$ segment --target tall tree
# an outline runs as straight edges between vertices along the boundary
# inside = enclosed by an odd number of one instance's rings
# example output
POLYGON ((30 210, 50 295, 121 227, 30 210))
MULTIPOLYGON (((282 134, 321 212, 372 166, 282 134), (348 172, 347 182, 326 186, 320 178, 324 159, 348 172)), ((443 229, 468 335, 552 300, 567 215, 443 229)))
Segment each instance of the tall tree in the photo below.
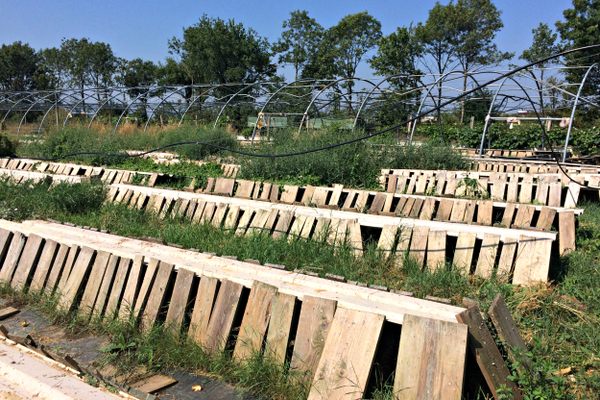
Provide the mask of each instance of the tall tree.
MULTIPOLYGON (((503 26, 500 12, 491 0, 457 0, 453 10, 454 18, 458 33, 454 38, 454 50, 463 74, 463 91, 467 91, 468 75, 476 66, 495 65, 514 56, 513 54, 499 51, 494 41, 496 34, 503 26)), ((464 119, 464 100, 461 104, 461 124, 464 119)))
MULTIPOLYGON (((564 21, 557 21, 556 26, 565 47, 570 47, 574 48, 587 46, 600 43, 600 0, 573 0, 572 7, 563 12, 564 21)), ((568 66, 572 66, 591 65, 595 63, 600 63, 599 49, 595 48, 571 54, 566 56, 566 62, 568 66)), ((600 90, 600 73, 597 69, 590 74, 584 88, 584 93, 598 93, 600 90)), ((578 68, 576 69, 569 69, 566 73, 566 78, 569 83, 578 84, 581 82, 586 71, 583 69, 578 68)))
POLYGON ((182 39, 174 38, 170 40, 169 47, 172 53, 180 57, 181 63, 193 82, 197 83, 218 84, 237 82, 253 82, 274 75, 276 70, 275 65, 271 63, 268 40, 260 36, 252 29, 248 29, 232 20, 225 21, 218 18, 214 19, 204 15, 197 24, 184 29, 182 39))
POLYGON ((85 88, 91 86, 95 87, 98 100, 99 101, 104 88, 112 83, 114 74, 117 69, 117 58, 115 57, 109 44, 98 42, 91 42, 88 38, 78 39, 63 39, 60 50, 65 66, 71 86, 79 89, 83 101, 85 98, 85 88))
POLYGON ((122 82, 128 89, 130 97, 135 98, 139 96, 139 99, 141 103, 140 111, 143 119, 147 119, 147 114, 148 96, 150 96, 149 87, 155 84, 157 80, 158 67, 151 61, 145 61, 140 58, 137 58, 132 60, 128 61, 123 64, 122 82))
POLYGON ((414 101, 420 97, 420 91, 414 89, 419 85, 421 71, 416 67, 423 50, 421 45, 417 39, 414 27, 400 27, 395 31, 379 40, 376 54, 368 62, 378 75, 388 77, 388 81, 395 89, 393 94, 384 94, 386 99, 379 114, 381 122, 391 124, 407 118, 414 109, 414 101), (407 93, 400 95, 394 94, 398 92, 407 93))
POLYGON ((344 84, 348 91, 348 106, 352 110, 352 100, 354 81, 349 79, 356 77, 356 70, 367 53, 375 47, 382 35, 381 30, 381 23, 366 11, 345 16, 336 25, 332 27, 326 32, 322 45, 322 50, 321 61, 329 62, 335 76, 348 79, 344 84))
MULTIPOLYGON (((557 43, 557 36, 548 25, 544 23, 540 23, 537 27, 532 30, 533 41, 530 47, 522 52, 520 58, 529 62, 534 62, 548 57, 558 52, 560 48, 557 43)), ((560 60, 552 60, 538 64, 539 70, 539 79, 536 80, 541 111, 542 113, 544 112, 545 74, 545 68, 549 65, 557 62, 560 60)))
POLYGON ((315 19, 310 17, 307 11, 303 10, 296 10, 291 12, 289 19, 283 22, 283 31, 281 37, 273 46, 273 50, 275 54, 279 54, 279 63, 284 64, 290 64, 294 67, 295 79, 296 81, 311 58, 310 55, 318 47, 323 35, 324 29, 315 19))
POLYGON ((38 72, 39 55, 28 44, 18 41, 11 44, 0 46, 0 89, 8 91, 22 91, 36 89, 36 76, 38 72))
MULTIPOLYGON (((423 51, 422 64, 427 71, 438 79, 437 88, 437 104, 442 103, 443 91, 442 82, 440 78, 449 71, 456 59, 456 39, 459 33, 458 19, 456 15, 456 8, 454 4, 443 5, 437 2, 429 12, 428 17, 425 23, 419 23, 416 28, 415 33, 417 38, 423 47, 423 51)), ((441 116, 441 112, 439 109, 437 113, 439 121, 441 116)))

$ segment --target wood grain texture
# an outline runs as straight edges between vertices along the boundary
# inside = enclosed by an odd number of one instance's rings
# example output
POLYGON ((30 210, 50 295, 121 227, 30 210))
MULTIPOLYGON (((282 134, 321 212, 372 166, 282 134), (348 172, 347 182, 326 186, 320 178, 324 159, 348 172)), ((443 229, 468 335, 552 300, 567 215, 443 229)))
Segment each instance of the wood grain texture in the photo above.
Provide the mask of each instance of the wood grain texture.
POLYGON ((454 254, 453 263, 455 267, 465 275, 469 274, 472 263, 476 240, 476 233, 460 232, 458 236, 454 254))
POLYGON ((130 258, 122 257, 119 262, 117 268, 106 306, 105 317, 114 318, 119 308, 132 261, 130 258))
POLYGON ((26 236, 19 232, 15 232, 12 236, 5 258, 0 270, 0 282, 4 282, 9 283, 11 280, 21 255, 27 239, 26 236))
POLYGON ((477 363, 494 397, 498 399, 498 390, 502 385, 512 390, 514 399, 521 399, 522 396, 518 388, 513 382, 508 379, 510 372, 507 367, 485 322, 482 317, 478 306, 473 306, 457 315, 457 320, 462 323, 468 325, 469 339, 468 343, 470 350, 474 355, 477 363))
POLYGON ((427 256, 426 261, 427 267, 430 271, 434 271, 445 267, 446 237, 446 231, 436 231, 430 230, 428 235, 427 246, 427 256))
POLYGON ((576 247, 575 217, 573 212, 567 211, 559 213, 559 252, 561 256, 568 254, 573 251, 576 247))
POLYGON ((393 391, 395 399, 424 399, 457 400, 462 398, 462 388, 466 356, 467 336, 467 326, 460 324, 407 315, 402 326, 399 351, 396 368, 393 391))
POLYGON ((77 295, 82 289, 83 282, 85 278, 89 273, 95 253, 95 250, 83 246, 75 262, 71 273, 62 291, 61 289, 58 305, 62 309, 67 310, 71 309, 74 305, 77 295))
POLYGON ((86 316, 91 314, 99 292, 102 282, 110 257, 110 253, 102 251, 99 251, 96 255, 90 274, 83 293, 79 308, 79 312, 86 316))
POLYGON ((488 279, 492 277, 500 239, 499 235, 490 234, 486 234, 483 239, 475 271, 475 275, 488 279))
POLYGON ((44 287, 49 273, 54 261, 58 247, 58 243, 52 240, 46 239, 44 247, 42 251, 36 268, 31 281, 30 290, 36 292, 41 291, 44 287))
POLYGON ((522 285, 526 286, 536 284, 540 282, 547 282, 551 256, 552 241, 530 237, 522 235, 519 240, 518 250, 516 256, 515 265, 512 283, 516 285, 522 285))
POLYGON ((219 280, 215 278, 202 276, 198 288, 193 308, 188 335, 194 339, 197 343, 203 343, 208 327, 214 303, 216 298, 219 280))
POLYGON ((125 286, 121 303, 119 307, 119 318, 125 320, 130 317, 134 309, 136 297, 141 284, 143 261, 143 256, 137 254, 134 258, 125 286))
POLYGON ((67 259, 69 254, 71 250, 70 246, 63 244, 59 244, 57 252, 55 257, 50 267, 47 278, 46 282, 43 288, 43 292, 47 294, 52 294, 54 291, 67 259))
POLYGON ((174 268, 175 267, 171 264, 160 261, 158 265, 157 273, 149 293, 147 303, 142 313, 141 322, 141 326, 142 330, 147 331, 152 328, 157 319, 164 301, 165 299, 165 292, 170 278, 174 268))
POLYGON ((292 326, 292 322, 296 303, 296 297, 292 295, 277 293, 273 300, 270 320, 267 335, 265 353, 271 360, 279 364, 283 364, 286 358, 292 326))
POLYGON ((205 335, 202 335, 201 345, 208 353, 218 353, 224 350, 230 335, 242 292, 244 286, 228 280, 224 280, 221 284, 205 335))
POLYGON ((316 370, 335 312, 337 302, 330 300, 309 296, 305 296, 302 303, 291 363, 292 370, 301 371, 305 372, 308 378, 312 379, 316 370))
POLYGON ((180 333, 190 296, 190 292, 193 281, 195 275, 194 272, 187 269, 177 269, 177 274, 170 303, 167 312, 164 325, 176 333, 180 333))
POLYGON ((34 234, 30 234, 25 245, 11 281, 11 286, 17 290, 22 290, 28 282, 29 278, 32 274, 32 271, 37 263, 44 244, 44 239, 41 237, 34 234))
POLYGON ((361 399, 364 394, 383 325, 384 319, 382 315, 338 308, 335 313, 316 371, 309 394, 308 400, 361 399))
POLYGON ((259 282, 255 282, 252 286, 240 328, 233 354, 233 358, 237 360, 246 360, 256 353, 260 352, 268 327, 271 315, 272 307, 272 303, 277 291, 276 287, 259 282))

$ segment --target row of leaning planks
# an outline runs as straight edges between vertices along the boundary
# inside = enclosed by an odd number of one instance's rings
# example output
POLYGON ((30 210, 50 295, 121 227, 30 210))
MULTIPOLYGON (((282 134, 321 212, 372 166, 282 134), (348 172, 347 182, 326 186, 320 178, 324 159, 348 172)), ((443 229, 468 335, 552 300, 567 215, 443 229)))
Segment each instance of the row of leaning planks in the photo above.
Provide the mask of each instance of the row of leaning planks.
MULTIPOLYGON (((406 255, 430 269, 436 269, 447 264, 453 264, 465 272, 488 278, 494 275, 505 281, 523 285, 547 280, 554 253, 563 254, 573 249, 575 244, 575 213, 564 211, 557 214, 551 208, 537 210, 532 206, 522 206, 519 210, 509 207, 503 210, 507 226, 524 227, 532 225, 533 220, 542 230, 510 229, 492 226, 493 222, 484 220, 483 215, 488 214, 492 203, 460 200, 450 214, 452 223, 377 214, 373 215, 290 204, 270 203, 256 200, 177 191, 128 185, 113 185, 108 193, 108 200, 153 212, 161 216, 186 217, 194 222, 209 223, 216 227, 235 231, 241 235, 262 232, 277 237, 300 238, 324 241, 333 246, 344 245, 352 248, 358 256, 370 242, 376 244, 378 250, 390 255, 401 265, 406 255), (475 216, 488 227, 461 223, 466 221, 454 217, 458 208, 465 215, 475 216), (559 236, 550 231, 553 219, 558 219, 559 236)), ((219 187, 231 187, 235 180, 220 178, 214 181, 215 192, 224 192, 219 187)), ((427 200, 415 199, 410 206, 426 208, 427 200)), ((442 198, 439 207, 433 209, 438 216, 447 203, 442 198)), ((242 181, 255 185, 253 181, 242 181)))
MULTIPOLYGON (((341 185, 325 187, 285 185, 281 186, 267 182, 225 178, 208 178, 206 183, 194 191, 205 193, 289 204, 299 204, 321 208, 325 208, 436 221, 452 222, 522 229, 532 229, 546 231, 553 230, 569 234, 574 232, 575 219, 570 210, 559 207, 544 206, 528 204, 510 203, 486 200, 477 200, 415 194, 391 193, 345 188, 341 185)), ((130 183, 136 172, 123 170, 121 174, 101 174, 106 183, 130 183)), ((413 192, 427 192, 427 188, 423 189, 425 178, 414 175, 409 186, 413 192)), ((152 186, 157 182, 158 174, 151 174, 139 183, 152 186)), ((28 163, 12 163, 13 167, 32 165, 28 163)), ((573 208, 572 213, 580 214, 583 210, 573 208)), ((99 174, 102 169, 98 168, 95 173, 99 174)), ((63 176, 58 174, 52 176, 58 178, 63 176)), ((81 172, 83 169, 72 170, 81 172)))
MULTIPOLYGON (((493 200, 506 202, 533 203, 555 207, 575 208, 579 200, 582 185, 594 188, 600 187, 600 175, 576 175, 568 177, 560 174, 543 174, 482 172, 434 170, 428 171, 421 170, 383 169, 379 180, 387 192, 396 193, 441 195, 454 197, 475 196, 489 197, 493 200)), ((594 190, 595 197, 598 201, 598 191, 594 190)))
POLYGON ((395 397, 403 399, 433 398, 460 399, 463 395, 463 381, 473 379, 465 373, 468 326, 458 321, 465 309, 387 292, 314 277, 182 249, 57 224, 33 221, 18 223, 0 221, 0 281, 17 289, 56 295, 62 310, 77 311, 81 317, 109 320, 118 318, 135 320, 143 331, 159 323, 176 334, 189 336, 207 352, 217 354, 226 351, 238 362, 243 362, 259 352, 312 381, 308 399, 356 399, 368 395, 375 376, 384 373, 393 379, 395 397))
POLYGON ((527 285, 547 280, 552 256, 567 243, 556 246, 557 236, 555 232, 530 231, 489 226, 483 226, 364 214, 353 212, 322 209, 297 205, 263 202, 254 200, 127 185, 112 185, 107 195, 107 200, 154 213, 162 217, 183 217, 198 223, 204 223, 234 231, 240 235, 249 235, 261 232, 277 238, 287 236, 289 240, 299 237, 306 239, 325 241, 332 245, 348 245, 359 255, 369 243, 376 243, 377 249, 392 256, 400 266, 406 256, 431 270, 453 263, 464 272, 487 278, 497 275, 500 279, 516 284, 527 285))
POLYGON ((560 173, 563 171, 572 174, 596 174, 600 173, 600 167, 586 164, 572 163, 560 163, 560 167, 554 160, 520 160, 483 157, 473 157, 468 160, 470 169, 476 171, 501 172, 515 172, 530 173, 534 174, 539 173, 560 173))

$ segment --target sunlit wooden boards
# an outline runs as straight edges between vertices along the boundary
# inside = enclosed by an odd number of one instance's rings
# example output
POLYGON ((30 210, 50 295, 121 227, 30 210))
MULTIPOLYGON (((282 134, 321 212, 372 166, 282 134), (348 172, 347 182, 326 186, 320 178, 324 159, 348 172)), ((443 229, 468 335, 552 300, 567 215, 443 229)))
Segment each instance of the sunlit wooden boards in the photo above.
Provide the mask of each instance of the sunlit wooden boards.
MULTIPOLYGON (((90 246, 80 246, 49 228, 53 240, 26 230, 27 225, 0 221, 0 244, 3 251, 2 267, 13 245, 20 249, 21 259, 32 259, 30 275, 36 276, 36 268, 44 266, 50 269, 45 275, 52 275, 54 267, 60 269, 57 280, 65 282, 56 289, 60 307, 98 318, 132 318, 131 322, 147 330, 159 323, 179 334, 188 336, 209 352, 218 354, 230 348, 232 358, 242 363, 260 353, 304 375, 312 382, 309 399, 347 399, 362 398, 371 379, 384 324, 399 321, 407 325, 393 340, 401 343, 409 339, 411 318, 421 319, 414 314, 433 315, 426 308, 444 310, 444 324, 462 326, 451 320, 464 309, 312 277, 295 276, 293 280, 296 290, 290 293, 284 282, 269 281, 269 275, 286 275, 291 273, 261 267, 262 273, 252 272, 260 267, 253 264, 244 265, 243 271, 254 278, 237 283, 221 265, 215 270, 219 276, 208 276, 209 270, 199 271, 167 257, 168 253, 161 249, 158 259, 149 254, 145 262, 120 238, 119 254, 110 253, 118 246, 100 246, 100 240, 92 234, 85 238, 90 246), (39 249, 41 243, 49 243, 54 251, 62 245, 77 251, 68 252, 67 262, 55 257, 49 262, 43 248, 39 249), (413 314, 406 314, 404 321, 396 319, 388 310, 390 305, 398 306, 414 302, 413 314), (340 296, 341 302, 323 295, 331 290, 332 285, 357 298, 355 305, 340 296), (23 251, 39 251, 40 257, 23 257, 23 251), (368 292, 368 303, 361 301, 361 292, 368 292)), ((451 340, 447 329, 444 338, 421 327, 421 332, 441 358, 451 357, 462 348, 462 341, 458 341, 450 353, 444 343, 451 340)), ((419 357, 429 357, 415 361, 415 355, 406 355, 400 350, 397 362, 404 372, 395 372, 398 380, 406 372, 405 367, 416 362, 433 366, 437 361, 424 351, 419 357)), ((436 374, 449 374, 441 367, 438 371, 423 370, 434 383, 436 374)), ((452 374, 462 374, 463 364, 455 363, 452 374)), ((213 257, 199 262, 204 264, 217 259, 213 257)), ((66 231, 78 228, 65 227, 66 231)))
POLYGON ((447 322, 416 317, 408 315, 403 324, 393 390, 395 399, 460 399, 462 395, 462 389, 466 356, 467 334, 468 330, 466 325, 454 324, 447 322))
POLYGON ((0 168, 0 177, 6 177, 18 183, 28 181, 37 182, 48 179, 55 183, 65 182, 66 183, 79 183, 89 181, 89 178, 79 176, 59 175, 40 172, 6 169, 0 168))

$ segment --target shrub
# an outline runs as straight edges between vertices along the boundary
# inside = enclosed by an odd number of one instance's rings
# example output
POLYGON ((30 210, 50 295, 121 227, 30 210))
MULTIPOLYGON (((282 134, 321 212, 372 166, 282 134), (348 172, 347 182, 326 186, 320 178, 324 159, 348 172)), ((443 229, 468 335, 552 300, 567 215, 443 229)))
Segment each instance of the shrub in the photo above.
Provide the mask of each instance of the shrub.
POLYGON ((15 155, 15 151, 16 149, 14 143, 5 136, 1 135, 0 136, 0 157, 11 157, 15 155))
POLYGON ((238 144, 235 136, 221 129, 206 129, 186 127, 176 129, 167 131, 161 133, 160 138, 159 145, 164 146, 178 142, 185 142, 194 141, 203 142, 198 144, 179 146, 164 150, 175 152, 186 158, 194 160, 201 160, 211 155, 224 154, 229 154, 224 149, 236 149, 238 144))

